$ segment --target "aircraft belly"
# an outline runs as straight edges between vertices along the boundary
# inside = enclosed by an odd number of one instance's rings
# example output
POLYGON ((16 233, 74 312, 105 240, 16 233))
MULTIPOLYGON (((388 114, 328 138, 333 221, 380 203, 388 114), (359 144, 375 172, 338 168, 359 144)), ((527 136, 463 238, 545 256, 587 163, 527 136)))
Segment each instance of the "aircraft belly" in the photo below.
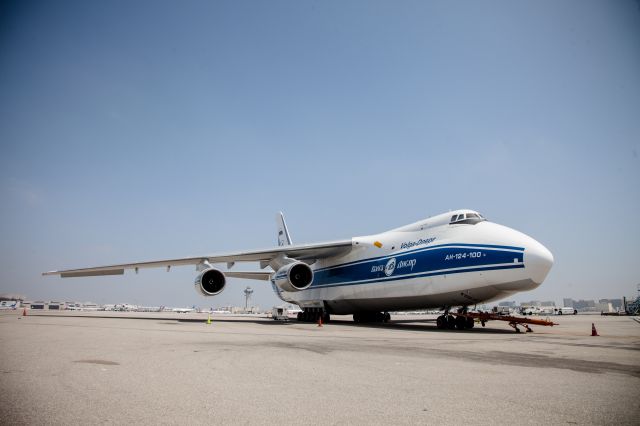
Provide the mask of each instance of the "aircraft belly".
POLYGON ((310 289, 295 293, 285 293, 286 298, 304 307, 316 307, 326 305, 334 314, 348 314, 360 311, 387 311, 436 308, 447 306, 473 305, 507 297, 517 292, 537 287, 536 283, 529 279, 525 279, 513 271, 503 271, 500 277, 497 272, 481 272, 395 281, 361 284, 337 287, 310 289))

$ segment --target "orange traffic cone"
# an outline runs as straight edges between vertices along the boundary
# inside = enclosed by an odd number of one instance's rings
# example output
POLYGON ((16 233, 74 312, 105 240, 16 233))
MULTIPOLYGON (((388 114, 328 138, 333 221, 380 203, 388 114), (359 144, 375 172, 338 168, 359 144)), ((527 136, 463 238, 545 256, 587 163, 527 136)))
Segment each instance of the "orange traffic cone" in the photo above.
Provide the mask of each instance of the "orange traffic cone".
POLYGON ((598 334, 596 329, 594 323, 592 323, 592 332, 591 336, 599 336, 599 334, 598 334))
POLYGON ((320 316, 318 320, 318 327, 323 327, 322 322, 322 316, 320 316))
POLYGON ((23 311, 22 316, 27 316, 27 313, 26 308, 23 308, 23 311))

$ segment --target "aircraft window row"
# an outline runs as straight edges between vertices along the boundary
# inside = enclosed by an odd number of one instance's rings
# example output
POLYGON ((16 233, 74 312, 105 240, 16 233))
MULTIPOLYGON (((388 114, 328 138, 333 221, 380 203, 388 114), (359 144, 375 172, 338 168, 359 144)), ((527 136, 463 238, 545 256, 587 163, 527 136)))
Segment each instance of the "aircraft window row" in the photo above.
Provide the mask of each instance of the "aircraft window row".
POLYGON ((451 218, 450 224, 457 224, 461 223, 468 224, 474 224, 486 220, 481 214, 477 213, 464 213, 462 214, 453 215, 451 218))

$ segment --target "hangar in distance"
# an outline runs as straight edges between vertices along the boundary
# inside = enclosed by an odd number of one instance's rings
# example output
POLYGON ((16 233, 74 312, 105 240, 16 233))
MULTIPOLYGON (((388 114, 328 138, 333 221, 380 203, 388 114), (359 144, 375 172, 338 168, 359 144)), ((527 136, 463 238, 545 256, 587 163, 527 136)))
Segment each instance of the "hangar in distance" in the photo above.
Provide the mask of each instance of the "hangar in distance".
MULTIPOLYGON (((503 298, 518 292, 532 290, 544 281, 553 264, 553 257, 550 251, 536 240, 516 230, 489 221, 476 211, 464 209, 435 216, 378 234, 316 244, 293 244, 282 213, 277 216, 278 232, 278 247, 230 253, 45 272, 43 275, 58 275, 64 278, 123 274, 126 269, 138 270, 144 268, 196 265, 195 289, 204 296, 215 296, 223 291, 229 277, 269 281, 280 299, 300 306, 303 310, 297 318, 302 321, 317 321, 321 316, 326 322, 331 314, 353 314, 355 322, 389 320, 388 312, 443 307, 446 313, 437 319, 438 328, 444 328, 455 319, 448 313, 452 307, 460 307, 459 312, 465 313, 470 306, 503 298), (237 271, 234 267, 237 262, 259 262, 260 271, 237 271)), ((461 320, 457 325, 460 329, 473 327, 472 321, 461 320)))

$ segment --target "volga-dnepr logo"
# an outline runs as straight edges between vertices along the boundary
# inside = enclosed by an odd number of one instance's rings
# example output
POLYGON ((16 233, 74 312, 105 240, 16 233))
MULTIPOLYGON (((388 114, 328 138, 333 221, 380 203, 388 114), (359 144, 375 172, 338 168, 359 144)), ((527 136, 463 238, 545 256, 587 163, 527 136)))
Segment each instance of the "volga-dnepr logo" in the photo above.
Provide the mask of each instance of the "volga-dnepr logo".
POLYGON ((393 273, 396 267, 396 259, 394 258, 390 258, 385 267, 384 272, 386 276, 391 276, 393 273))

